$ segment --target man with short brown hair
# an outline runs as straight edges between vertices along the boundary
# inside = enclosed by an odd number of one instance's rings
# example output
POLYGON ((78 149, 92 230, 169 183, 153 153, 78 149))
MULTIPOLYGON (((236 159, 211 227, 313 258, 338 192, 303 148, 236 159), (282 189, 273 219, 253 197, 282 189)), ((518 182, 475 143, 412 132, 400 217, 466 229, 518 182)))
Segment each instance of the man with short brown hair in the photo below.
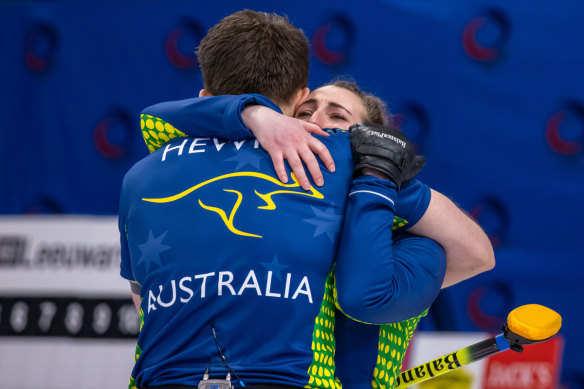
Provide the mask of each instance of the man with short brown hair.
MULTIPOLYGON (((300 191, 298 182, 286 185, 276 182, 267 155, 253 142, 228 143, 222 140, 205 138, 173 139, 132 168, 124 180, 120 210, 120 228, 122 239, 122 276, 141 285, 142 326, 133 383, 137 387, 181 387, 177 385, 208 385, 208 380, 200 381, 210 369, 216 379, 218 369, 233 376, 237 374, 252 388, 297 387, 337 388, 341 385, 334 375, 334 303, 332 297, 332 275, 329 271, 339 243, 339 232, 352 169, 345 136, 331 136, 322 140, 336 153, 338 174, 327 174, 327 185, 317 189, 309 186, 309 192, 300 191)), ((424 308, 429 306, 440 286, 444 269, 440 270, 441 247, 435 243, 423 247, 423 254, 437 257, 413 284, 415 290, 432 289, 425 300, 415 299, 424 308)), ((161 128, 168 134, 177 134, 188 120, 179 116, 164 121, 166 107, 159 105, 143 116, 143 126, 153 138, 161 128)), ((259 95, 244 96, 224 111, 235 110, 259 102, 280 111, 292 106, 302 92, 297 92, 279 106, 259 95)), ((391 199, 374 196, 364 200, 391 215, 371 222, 371 229, 379 231, 378 221, 391 223, 395 210, 391 205, 396 196, 395 185, 388 182, 391 199)), ((358 181, 363 193, 375 193, 381 186, 371 178, 358 181)), ((392 253, 391 232, 380 235, 379 252, 392 253)), ((375 285, 389 275, 378 272, 364 277, 375 285)), ((218 49, 216 66, 235 59, 218 49)), ((231 69, 238 74, 235 84, 249 75, 236 66, 231 69)), ((249 35, 241 31, 238 37, 240 44, 248 43, 249 35)), ((191 100, 173 104, 173 108, 189 106, 191 100)), ((421 215, 403 215, 414 224, 421 215)), ((268 14, 245 12, 249 16, 265 18, 268 14)), ((419 314, 419 309, 400 314, 410 317, 419 314)), ((391 304, 375 302, 391 313, 391 304)), ((218 128, 229 128, 230 124, 219 121, 218 128)), ((205 83, 205 96, 213 87, 205 83)), ((424 211, 430 199, 421 200, 424 211)), ((283 45, 287 34, 276 39, 283 45)), ((254 52, 263 56, 260 45, 254 52)), ((213 106, 213 99, 202 100, 213 106)), ((364 213, 357 216, 367 218, 369 214, 364 213)), ((228 71, 223 76, 235 76, 228 71)))
POLYGON ((282 108, 285 114, 292 116, 294 107, 288 107, 296 98, 299 93, 303 93, 307 85, 309 65, 309 51, 308 42, 302 31, 290 24, 287 18, 279 15, 245 10, 228 16, 212 27, 201 41, 197 51, 197 58, 200 65, 204 86, 210 95, 257 93, 268 97, 282 108), (244 35, 246 39, 240 39, 244 35))

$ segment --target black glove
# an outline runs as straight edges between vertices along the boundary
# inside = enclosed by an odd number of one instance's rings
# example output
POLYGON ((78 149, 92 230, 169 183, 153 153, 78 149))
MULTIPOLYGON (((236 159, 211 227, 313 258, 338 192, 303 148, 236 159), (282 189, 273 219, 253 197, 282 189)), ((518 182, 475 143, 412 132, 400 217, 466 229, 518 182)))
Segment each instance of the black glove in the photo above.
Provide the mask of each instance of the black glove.
POLYGON ((354 170, 354 176, 360 175, 363 168, 370 168, 386 175, 397 185, 398 190, 403 182, 412 178, 421 170, 425 163, 425 158, 414 154, 413 146, 405 135, 398 130, 374 124, 367 124, 359 123, 350 127, 351 141, 351 149, 355 165, 354 170))

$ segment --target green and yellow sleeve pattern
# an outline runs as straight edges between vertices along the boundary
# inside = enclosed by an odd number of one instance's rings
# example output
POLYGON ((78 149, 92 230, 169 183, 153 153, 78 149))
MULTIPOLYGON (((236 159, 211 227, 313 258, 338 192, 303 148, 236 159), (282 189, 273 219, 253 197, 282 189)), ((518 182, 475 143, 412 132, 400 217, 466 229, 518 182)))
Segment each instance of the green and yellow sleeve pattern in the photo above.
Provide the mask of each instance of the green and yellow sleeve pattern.
MULTIPOLYGON (((141 307, 139 315, 139 329, 141 332, 144 322, 144 313, 141 307)), ((136 344, 135 355, 135 363, 137 362, 142 352, 142 350, 138 343, 136 344)), ((136 379, 132 376, 130 378, 129 385, 129 389, 137 389, 136 383, 136 379)))
POLYGON ((393 389, 397 384, 397 378, 400 374, 406 351, 413 336, 415 330, 421 318, 427 315, 428 309, 417 316, 401 322, 383 325, 380 326, 379 335, 379 344, 377 362, 373 374, 372 383, 372 387, 376 389, 393 389))
POLYGON ((327 277, 325 284, 325 291, 320 311, 315 320, 312 343, 311 347, 313 352, 313 360, 308 370, 309 381, 305 388, 334 389, 342 389, 341 383, 335 376, 335 340, 334 336, 335 314, 335 301, 336 299, 334 285, 334 267, 327 277))
POLYGON ((145 114, 141 114, 140 124, 144 140, 150 152, 153 152, 169 140, 178 137, 186 137, 187 135, 174 127, 169 123, 155 116, 145 114))

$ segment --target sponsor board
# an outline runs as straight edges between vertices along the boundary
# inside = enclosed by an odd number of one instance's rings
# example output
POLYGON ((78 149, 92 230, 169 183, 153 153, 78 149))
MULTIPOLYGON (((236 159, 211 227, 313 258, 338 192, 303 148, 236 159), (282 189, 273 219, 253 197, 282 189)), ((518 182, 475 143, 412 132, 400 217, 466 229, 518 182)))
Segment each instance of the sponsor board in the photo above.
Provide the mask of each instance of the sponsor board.
POLYGON ((134 361, 135 340, 125 339, 108 340, 104 339, 42 338, 18 337, 20 338, 0 337, 0 388, 5 389, 100 389, 127 388, 134 361))
POLYGON ((86 298, 42 296, 32 297, 6 297, 0 296, 0 336, 6 336, 63 337, 113 339, 127 338, 134 339, 138 336, 139 328, 138 314, 132 301, 128 298, 86 298))
POLYGON ((494 355, 489 360, 486 367, 483 389, 553 389, 558 388, 560 370, 563 347, 563 337, 556 336, 551 339, 542 343, 525 346, 523 353, 506 352, 494 355))
MULTIPOLYGON (((508 350, 459 368, 448 373, 413 386, 411 388, 430 389, 553 389, 558 387, 559 378, 563 348, 563 338, 559 334, 542 343, 524 346, 524 351, 520 353, 508 350)), ((408 352, 408 359, 402 370, 409 369, 424 364, 491 337, 493 334, 478 332, 474 333, 449 333, 417 332, 408 352)))
POLYGON ((134 350, 139 328, 138 315, 132 301, 128 282, 120 277, 120 247, 116 216, 0 216, 0 388, 38 388, 117 388, 127 386, 134 359, 134 350))
POLYGON ((129 296, 129 284, 119 276, 120 256, 119 232, 117 226, 117 217, 111 216, 102 217, 98 216, 20 216, 16 217, 0 217, 0 296, 18 295, 16 296, 37 295, 41 292, 59 295, 129 296))

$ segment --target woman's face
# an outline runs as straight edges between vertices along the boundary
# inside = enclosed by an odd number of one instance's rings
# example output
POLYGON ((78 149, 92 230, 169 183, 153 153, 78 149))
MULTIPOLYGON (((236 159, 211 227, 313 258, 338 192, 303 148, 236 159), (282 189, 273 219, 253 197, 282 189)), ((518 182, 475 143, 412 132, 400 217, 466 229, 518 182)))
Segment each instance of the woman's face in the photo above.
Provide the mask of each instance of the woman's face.
POLYGON ((348 130, 351 125, 365 121, 366 115, 366 110, 360 98, 350 91, 346 89, 330 85, 315 89, 302 104, 296 110, 295 117, 315 124, 323 128, 338 128, 348 130))

